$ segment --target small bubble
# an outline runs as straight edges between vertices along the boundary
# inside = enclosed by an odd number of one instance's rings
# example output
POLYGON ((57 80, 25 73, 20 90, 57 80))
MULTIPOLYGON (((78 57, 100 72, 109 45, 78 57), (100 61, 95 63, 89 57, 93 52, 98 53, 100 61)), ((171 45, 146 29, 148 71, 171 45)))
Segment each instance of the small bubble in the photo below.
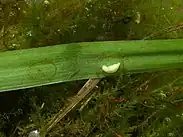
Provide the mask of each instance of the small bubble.
POLYGON ((169 9, 173 10, 175 8, 172 7, 169 9))
POLYGON ((14 38, 15 36, 15 34, 11 34, 13 35, 10 37, 14 38))
POLYGON ((18 9, 19 10, 21 10, 20 6, 18 9))
POLYGON ((164 10, 164 8, 161 9, 164 10))

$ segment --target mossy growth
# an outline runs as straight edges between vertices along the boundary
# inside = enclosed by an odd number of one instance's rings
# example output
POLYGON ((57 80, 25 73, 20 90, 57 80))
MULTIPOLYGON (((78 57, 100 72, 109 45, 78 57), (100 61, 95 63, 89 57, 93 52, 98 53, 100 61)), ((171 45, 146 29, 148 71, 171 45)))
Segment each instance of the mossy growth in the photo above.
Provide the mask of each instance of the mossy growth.
MULTIPOLYGON (((182 30, 182 10, 183 2, 179 0, 84 0, 0 0, 0 39, 0 47, 1 51, 24 49, 66 43, 88 41, 123 40, 152 39, 163 39, 182 38, 183 35, 182 30)), ((58 137, 62 136, 67 137, 136 137, 175 137, 181 137, 183 128, 182 119, 182 101, 183 95, 181 86, 175 86, 171 83, 182 75, 182 71, 178 70, 170 70, 165 72, 147 73, 131 75, 124 75, 112 76, 102 79, 98 85, 91 94, 81 102, 53 128, 50 132, 46 133, 48 137, 58 137)), ((1 109, 0 110, 0 128, 1 130, 0 137, 20 137, 27 136, 30 131, 35 130, 42 132, 41 136, 45 136, 45 128, 45 124, 76 94, 86 81, 84 80, 46 86, 3 93, 0 94, 1 109)))

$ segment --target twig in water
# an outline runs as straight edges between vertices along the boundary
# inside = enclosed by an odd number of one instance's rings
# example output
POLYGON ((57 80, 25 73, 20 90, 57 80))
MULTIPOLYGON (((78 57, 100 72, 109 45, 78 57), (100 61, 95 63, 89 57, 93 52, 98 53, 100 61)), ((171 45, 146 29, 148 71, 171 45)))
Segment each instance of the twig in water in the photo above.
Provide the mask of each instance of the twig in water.
POLYGON ((89 79, 85 84, 80 90, 73 98, 71 102, 65 109, 61 109, 51 120, 45 127, 46 127, 46 132, 48 132, 62 119, 78 104, 88 93, 90 93, 91 90, 96 87, 97 83, 101 80, 99 79, 89 79))
POLYGON ((165 32, 167 33, 178 30, 183 28, 183 23, 179 23, 181 24, 177 24, 169 27, 155 32, 143 38, 143 40, 146 40, 153 37, 154 36, 158 35, 162 33, 166 33, 165 32))
POLYGON ((122 136, 114 131, 112 131, 112 134, 116 136, 117 137, 122 137, 122 136))
POLYGON ((80 108, 79 111, 81 112, 88 103, 92 98, 93 96, 94 98, 94 95, 97 95, 95 94, 96 92, 92 94, 83 104, 80 108))

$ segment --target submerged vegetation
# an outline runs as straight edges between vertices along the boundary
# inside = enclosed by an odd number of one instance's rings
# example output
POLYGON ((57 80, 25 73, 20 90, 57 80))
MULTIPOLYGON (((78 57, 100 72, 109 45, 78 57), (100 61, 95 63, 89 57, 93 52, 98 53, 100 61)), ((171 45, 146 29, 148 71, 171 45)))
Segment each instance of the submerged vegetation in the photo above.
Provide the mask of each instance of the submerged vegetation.
MULTIPOLYGON (((6 92, 0 93, 0 101, 1 105, 0 114, 0 137, 22 137, 27 136, 32 131, 39 130, 42 136, 55 137, 59 136, 70 137, 159 137, 181 137, 183 128, 183 96, 181 83, 176 85, 172 84, 176 79, 182 76, 182 69, 178 70, 170 70, 158 72, 134 74, 121 74, 107 77, 101 80, 92 92, 73 109, 58 123, 49 132, 45 133, 45 126, 55 114, 72 101, 72 98, 84 84, 87 80, 68 82, 64 83, 6 92)), ((41 47, 75 42, 109 41, 124 40, 181 39, 183 35, 183 13, 183 4, 182 0, 0 0, 0 46, 1 52, 9 50, 16 50, 41 47)))

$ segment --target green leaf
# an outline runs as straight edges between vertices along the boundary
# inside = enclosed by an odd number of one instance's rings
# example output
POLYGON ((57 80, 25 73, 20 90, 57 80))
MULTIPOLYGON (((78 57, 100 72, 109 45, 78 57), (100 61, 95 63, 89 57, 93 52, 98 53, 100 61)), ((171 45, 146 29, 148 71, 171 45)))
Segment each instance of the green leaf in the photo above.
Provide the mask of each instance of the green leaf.
POLYGON ((183 68, 183 40, 176 39, 178 40, 157 40, 145 41, 141 40, 139 41, 117 41, 95 42, 91 42, 75 43, 52 46, 37 48, 4 52, 0 53, 0 91, 7 91, 40 86, 69 81, 86 79, 93 78, 102 78, 108 75, 101 69, 102 65, 111 65, 119 62, 121 63, 120 70, 117 72, 124 73, 134 73, 145 72, 158 71, 168 69, 183 68))

